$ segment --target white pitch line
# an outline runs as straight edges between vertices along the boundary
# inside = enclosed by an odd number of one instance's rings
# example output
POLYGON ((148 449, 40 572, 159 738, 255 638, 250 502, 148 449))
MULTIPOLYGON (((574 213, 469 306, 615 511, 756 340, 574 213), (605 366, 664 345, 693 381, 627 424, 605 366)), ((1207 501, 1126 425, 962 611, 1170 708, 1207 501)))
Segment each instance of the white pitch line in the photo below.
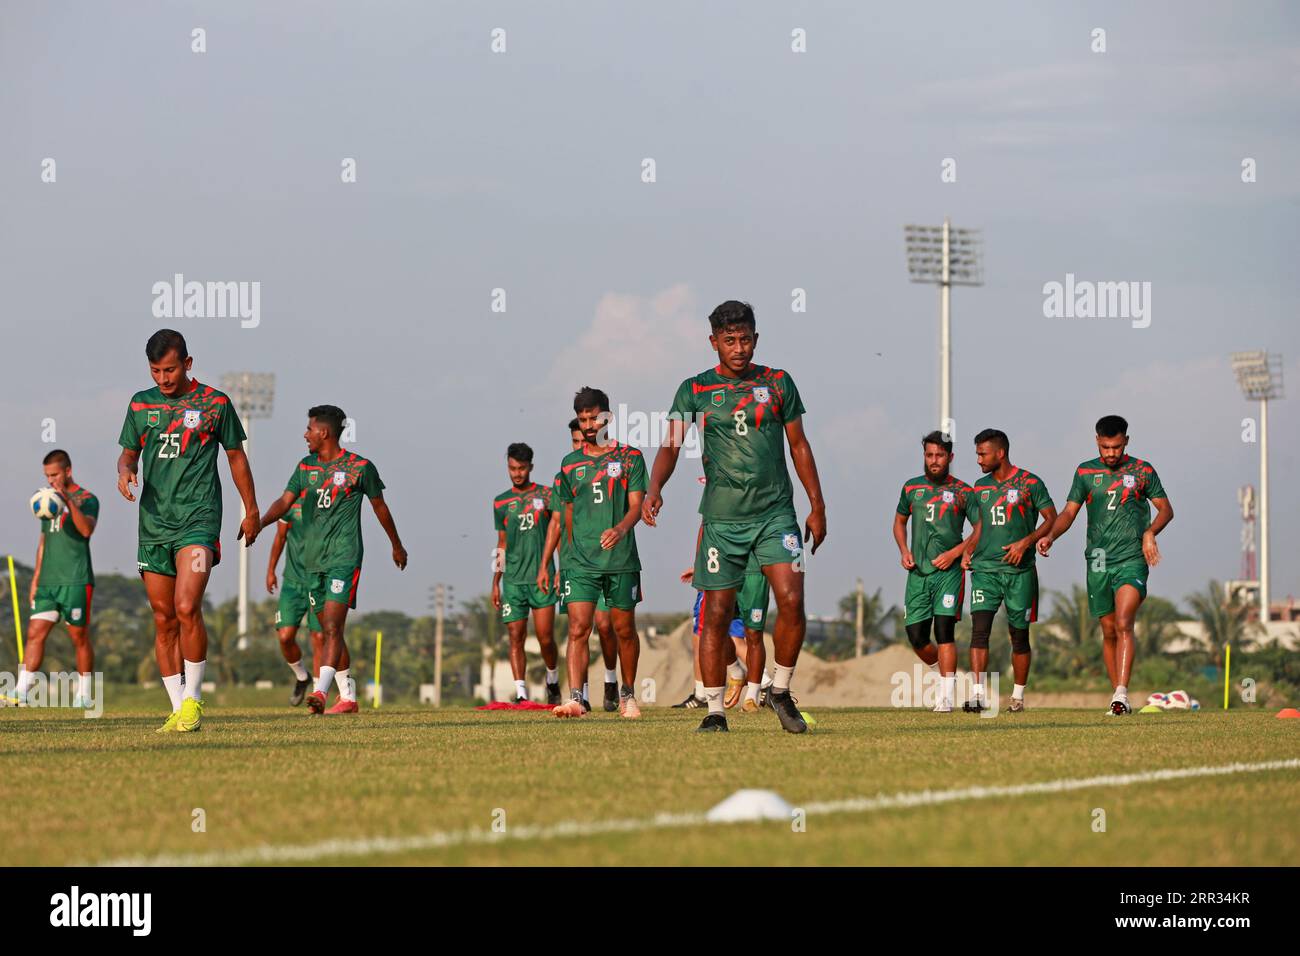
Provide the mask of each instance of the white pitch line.
MULTIPOLYGON (((659 814, 648 818, 595 821, 567 821, 556 824, 511 826, 503 833, 476 828, 457 831, 441 831, 406 837, 376 837, 353 839, 334 839, 301 845, 261 846, 197 854, 165 854, 114 859, 97 865, 113 867, 161 866, 174 867, 231 866, 255 864, 302 863, 333 857, 388 855, 423 850, 516 841, 544 840, 709 825, 705 812, 678 814, 659 814)), ((809 815, 861 813, 993 798, 1062 793, 1097 787, 1117 787, 1182 779, 1283 770, 1300 769, 1300 758, 1284 760, 1169 769, 1012 785, 909 792, 803 804, 802 809, 809 815)))

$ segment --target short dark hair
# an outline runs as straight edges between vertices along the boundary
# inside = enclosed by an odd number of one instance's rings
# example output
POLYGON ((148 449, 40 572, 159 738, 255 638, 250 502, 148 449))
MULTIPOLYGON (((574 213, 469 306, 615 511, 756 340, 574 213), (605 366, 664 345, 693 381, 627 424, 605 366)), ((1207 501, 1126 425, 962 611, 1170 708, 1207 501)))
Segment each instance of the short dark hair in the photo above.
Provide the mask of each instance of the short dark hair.
POLYGON ((184 336, 180 333, 171 329, 160 329, 151 335, 146 344, 146 355, 149 362, 154 363, 160 362, 168 353, 174 350, 182 362, 188 357, 187 345, 184 336))
POLYGON ((1002 430, 987 428, 978 433, 974 439, 974 444, 977 446, 984 443, 991 443, 1005 451, 1009 451, 1009 440, 1007 436, 1002 430))
POLYGON ((584 385, 575 395, 573 405, 575 413, 595 407, 604 412, 610 412, 610 406, 608 396, 601 390, 584 385))
POLYGON ((43 465, 56 464, 65 468, 71 468, 71 459, 67 452, 61 449, 55 449, 43 457, 43 465))
POLYGON ((571 433, 575 431, 581 431, 580 426, 577 418, 575 416, 570 422, 568 428, 571 433))
POLYGON ((756 326, 754 310, 748 303, 736 300, 728 300, 715 308, 709 317, 712 333, 717 334, 727 329, 737 326, 747 326, 752 332, 756 326))
POLYGON ((939 430, 934 430, 923 437, 922 440, 923 447, 930 444, 935 444, 941 446, 947 453, 951 454, 953 445, 951 438, 947 433, 939 430))
POLYGON ((328 425, 335 439, 340 439, 346 417, 342 409, 332 405, 319 405, 309 409, 308 414, 310 418, 328 425))
POLYGON ((507 457, 519 462, 532 464, 534 453, 530 446, 525 443, 517 442, 509 445, 507 451, 507 457))
POLYGON ((1127 436, 1128 423, 1123 417, 1116 415, 1107 415, 1100 418, 1096 424, 1096 436, 1106 438, 1122 436, 1127 436))

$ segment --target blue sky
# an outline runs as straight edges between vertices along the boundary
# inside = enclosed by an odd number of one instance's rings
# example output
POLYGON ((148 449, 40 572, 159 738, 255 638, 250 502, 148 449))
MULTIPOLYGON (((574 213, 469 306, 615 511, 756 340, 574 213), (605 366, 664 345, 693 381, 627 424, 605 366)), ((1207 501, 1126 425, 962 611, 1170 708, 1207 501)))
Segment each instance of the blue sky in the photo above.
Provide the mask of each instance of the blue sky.
MULTIPOLYGON (((491 497, 506 487, 505 445, 529 441, 546 476, 564 454, 572 391, 592 383, 637 411, 665 410, 679 381, 712 364, 705 316, 723 298, 753 302, 762 339, 757 360, 789 369, 800 387, 829 505, 829 540, 809 566, 810 609, 828 614, 858 576, 900 602, 904 579, 888 529, 900 482, 920 471, 919 437, 936 421, 937 291, 906 281, 902 225, 943 220, 984 229, 986 286, 953 292, 956 475, 976 479, 970 436, 987 425, 1010 433, 1013 461, 1040 474, 1060 502, 1076 464, 1094 454, 1090 425, 1105 412, 1129 417, 1133 452, 1157 465, 1177 512, 1151 592, 1174 598, 1239 570, 1237 486, 1257 479, 1257 446, 1241 442, 1241 418, 1254 413, 1235 388, 1226 353, 1255 347, 1283 353, 1293 391, 1300 379, 1294 256, 1300 161, 1300 30, 1286 4, 895 5, 752 3, 607 4, 132 4, 129 15, 97 3, 10 6, 0 40, 1 277, 5 287, 1 474, 14 506, 0 514, 0 545, 30 561, 38 532, 20 505, 40 483, 42 420, 53 418, 80 480, 105 501, 94 561, 101 570, 133 571, 135 512, 113 489, 116 439, 130 394, 150 384, 142 346, 153 329, 151 285, 171 277, 261 282, 261 324, 245 330, 236 319, 179 319, 204 382, 233 369, 277 372, 276 417, 257 424, 252 459, 261 502, 270 502, 301 455, 305 408, 327 401, 357 420, 356 449, 376 461, 412 560, 404 575, 390 565, 381 530, 368 514, 361 607, 423 610, 429 584, 443 579, 465 597, 488 587, 491 497), (1153 322, 1043 318, 1043 285, 1070 274, 1092 281, 1150 281, 1153 322), (356 159, 357 183, 340 183, 340 162, 356 159), (193 28, 206 29, 207 53, 190 52, 193 28), (807 313, 790 311, 792 289, 806 289, 807 313), (957 160, 957 182, 939 181, 944 158, 957 160), (791 52, 793 29, 807 31, 807 53, 791 52), (1243 158, 1257 161, 1257 182, 1241 182, 1243 158), (505 29, 506 53, 491 53, 492 29, 505 29), (57 182, 40 181, 44 158, 57 161, 57 182), (490 311, 494 288, 506 289, 506 312, 490 311), (1093 29, 1106 30, 1106 53, 1091 51, 1093 29), (656 182, 640 180, 645 157, 656 161, 656 182)), ((639 531, 648 609, 686 607, 691 596, 675 577, 692 559, 699 463, 687 462, 669 487, 662 526, 639 531)), ((1300 591, 1300 513, 1285 491, 1298 466, 1294 399, 1271 410, 1274 598, 1300 591)), ((1046 589, 1082 580, 1079 529, 1040 568, 1046 589)), ((237 502, 227 477, 226 555, 233 556, 237 502)), ((233 559, 214 573, 214 596, 236 590, 233 559)), ((254 547, 254 586, 263 575, 270 538, 254 547)))

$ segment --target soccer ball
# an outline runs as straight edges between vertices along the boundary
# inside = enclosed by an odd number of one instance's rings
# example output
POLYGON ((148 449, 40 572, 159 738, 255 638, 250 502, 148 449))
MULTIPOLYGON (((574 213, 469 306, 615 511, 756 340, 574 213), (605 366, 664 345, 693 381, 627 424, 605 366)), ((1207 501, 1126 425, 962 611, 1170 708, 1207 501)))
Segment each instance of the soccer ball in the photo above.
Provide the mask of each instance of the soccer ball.
POLYGON ((33 514, 39 519, 52 519, 57 517, 62 509, 62 501, 53 489, 48 487, 39 490, 31 497, 30 504, 33 514))

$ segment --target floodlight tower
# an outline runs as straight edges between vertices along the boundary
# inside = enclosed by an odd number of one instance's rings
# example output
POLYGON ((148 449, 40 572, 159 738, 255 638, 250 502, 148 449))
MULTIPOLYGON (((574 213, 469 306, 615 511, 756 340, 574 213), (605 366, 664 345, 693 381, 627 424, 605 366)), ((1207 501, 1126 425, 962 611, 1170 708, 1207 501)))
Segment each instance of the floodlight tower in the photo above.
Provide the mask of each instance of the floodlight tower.
POLYGON ((1271 354, 1263 350, 1232 353, 1231 361, 1238 383, 1245 397, 1260 402, 1258 440, 1260 451, 1260 475, 1257 510, 1259 534, 1258 556, 1260 607, 1260 621, 1266 623, 1270 620, 1268 478, 1267 421, 1268 401, 1283 397, 1282 358, 1280 354, 1271 354))
POLYGON ((940 430, 951 436, 954 427, 952 417, 950 291, 953 285, 983 286, 982 261, 982 237, 979 229, 952 229, 949 218, 940 226, 905 225, 905 238, 908 269, 911 283, 937 284, 940 289, 940 430))
MULTIPOLYGON (((239 413, 246 438, 243 445, 246 455, 251 444, 252 420, 270 418, 272 413, 274 394, 274 373, 233 372, 223 375, 221 388, 231 399, 239 413)), ((246 645, 248 594, 248 547, 238 546, 239 566, 238 628, 241 649, 246 645)), ((246 515, 241 499, 240 514, 242 520, 246 515)))

